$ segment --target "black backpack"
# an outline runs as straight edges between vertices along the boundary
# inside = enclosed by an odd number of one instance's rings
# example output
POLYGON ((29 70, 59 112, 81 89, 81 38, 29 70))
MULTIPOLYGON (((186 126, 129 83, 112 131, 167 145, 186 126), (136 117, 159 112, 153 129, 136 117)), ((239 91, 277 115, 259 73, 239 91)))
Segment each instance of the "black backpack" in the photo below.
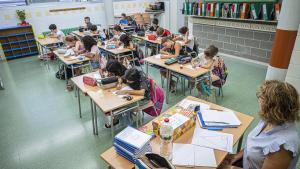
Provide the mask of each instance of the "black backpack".
MULTIPOLYGON (((59 69, 56 73, 55 75, 57 79, 64 80, 65 80, 65 70, 64 72, 65 65, 60 65, 59 69)), ((72 70, 71 69, 67 67, 66 69, 67 75, 67 79, 71 78, 72 76, 72 70)))

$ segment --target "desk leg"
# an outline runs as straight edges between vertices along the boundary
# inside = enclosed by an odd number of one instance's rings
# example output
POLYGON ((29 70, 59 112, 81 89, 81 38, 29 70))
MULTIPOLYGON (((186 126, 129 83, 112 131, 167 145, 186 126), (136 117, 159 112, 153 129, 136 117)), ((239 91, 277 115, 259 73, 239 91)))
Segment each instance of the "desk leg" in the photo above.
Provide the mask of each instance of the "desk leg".
POLYGON ((113 138, 114 136, 114 124, 113 126, 114 116, 113 111, 110 112, 111 118, 111 123, 110 121, 111 129, 111 134, 113 138))
POLYGON ((138 129, 139 125, 139 119, 140 121, 139 115, 141 112, 140 108, 139 110, 140 105, 139 107, 139 102, 137 102, 137 111, 138 109, 136 116, 136 126, 138 129))
POLYGON ((94 102, 94 118, 95 130, 95 134, 98 135, 98 125, 97 112, 96 104, 94 102))
POLYGON ((149 64, 150 63, 146 62, 146 74, 148 78, 149 75, 148 70, 149 72, 148 68, 149 70, 149 64))
POLYGON ((145 42, 145 56, 143 57, 147 58, 148 56, 148 49, 146 41, 145 42))
POLYGON ((171 71, 167 69, 166 72, 167 70, 166 74, 167 72, 167 82, 166 97, 166 103, 169 104, 169 92, 171 80, 171 71))
POLYGON ((91 112, 92 118, 93 132, 93 134, 95 134, 95 130, 94 117, 93 103, 93 102, 91 98, 90 99, 91 112))
POLYGON ((79 117, 82 118, 81 109, 81 103, 79 89, 80 91, 79 87, 76 87, 77 91, 78 107, 79 105, 78 109, 79 107, 79 117))
POLYGON ((241 150, 243 139, 244 133, 239 140, 237 147, 237 153, 241 150))
POLYGON ((64 70, 65 76, 66 86, 68 84, 67 73, 67 65, 64 65, 64 70))

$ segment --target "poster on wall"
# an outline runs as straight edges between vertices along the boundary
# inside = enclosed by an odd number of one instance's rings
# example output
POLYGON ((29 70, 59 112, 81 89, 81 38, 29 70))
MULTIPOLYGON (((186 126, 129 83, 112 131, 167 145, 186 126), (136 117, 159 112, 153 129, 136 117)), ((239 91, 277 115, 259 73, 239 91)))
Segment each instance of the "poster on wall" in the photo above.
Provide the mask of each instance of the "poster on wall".
POLYGON ((279 0, 204 0, 204 2, 217 2, 232 3, 247 2, 251 3, 262 2, 276 2, 279 0))

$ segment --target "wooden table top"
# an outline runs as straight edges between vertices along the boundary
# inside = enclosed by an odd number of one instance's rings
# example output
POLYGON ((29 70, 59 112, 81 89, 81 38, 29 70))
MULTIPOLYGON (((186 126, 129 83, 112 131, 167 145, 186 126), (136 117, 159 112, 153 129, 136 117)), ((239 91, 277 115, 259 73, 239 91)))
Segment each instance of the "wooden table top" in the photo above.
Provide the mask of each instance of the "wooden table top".
MULTIPOLYGON (((119 169, 130 169, 134 167, 134 164, 124 158, 116 153, 115 149, 112 147, 106 151, 99 156, 107 163, 114 168, 119 169)), ((246 130, 250 125, 254 118, 250 116, 237 112, 236 113, 236 114, 239 119, 242 123, 238 128, 226 128, 221 132, 233 134, 234 138, 233 143, 236 144, 246 130)), ((175 143, 183 143, 187 144, 191 143, 195 127, 193 127, 193 128, 189 130, 176 140, 175 143)), ((218 150, 214 150, 215 155, 216 159, 217 165, 220 165, 221 163, 225 158, 228 153, 223 151, 218 150)), ((150 143, 152 147, 152 152, 157 153, 159 153, 160 147, 160 141, 159 137, 152 139, 150 143)), ((227 109, 223 107, 212 103, 210 103, 205 101, 191 96, 188 96, 186 99, 197 101, 208 104, 213 108, 222 109, 227 109)), ((196 167, 194 168, 201 169, 211 169, 213 168, 205 167, 196 167)), ((178 169, 187 169, 191 167, 189 167, 175 167, 178 169)), ((146 124, 152 128, 152 121, 150 121, 150 122, 146 124)), ((165 112, 171 111, 172 108, 170 108, 165 112)), ((198 119, 197 122, 198 124, 198 119)))
POLYGON ((133 37, 144 40, 148 42, 161 45, 161 38, 157 38, 156 40, 149 40, 147 36, 148 35, 142 36, 144 37, 136 35, 134 35, 136 34, 132 35, 133 37))
MULTIPOLYGON (((125 30, 129 30, 137 28, 134 26, 124 25, 120 25, 121 29, 125 30)), ((116 25, 110 25, 109 28, 111 28, 111 29, 116 25)))
POLYGON ((87 93, 97 106, 105 113, 107 113, 123 107, 130 105, 130 104, 135 103, 143 99, 145 97, 143 96, 136 96, 130 95, 134 98, 132 100, 128 101, 125 99, 124 99, 117 95, 113 94, 114 91, 118 91, 117 90, 116 88, 112 88, 110 89, 102 90, 102 89, 95 91, 88 90, 87 93))
POLYGON ((125 48, 121 48, 121 47, 114 49, 108 49, 107 50, 106 45, 102 45, 98 44, 98 47, 101 49, 111 53, 115 55, 117 55, 128 52, 131 52, 132 50, 125 48))
POLYGON ((176 63, 170 65, 166 65, 164 62, 168 59, 160 59, 155 57, 157 56, 152 56, 144 59, 144 61, 170 70, 192 78, 196 78, 200 76, 209 72, 209 70, 208 69, 200 68, 196 68, 194 69, 192 68, 190 63, 184 64, 182 68, 180 68, 180 64, 176 63))
MULTIPOLYGON (((71 79, 74 83, 83 93, 87 93, 95 103, 104 113, 112 111, 126 106, 141 100, 145 97, 141 96, 136 96, 130 95, 134 98, 130 101, 128 101, 114 94, 113 93, 113 92, 118 90, 116 88, 106 89, 101 89, 100 87, 96 86, 94 87, 86 85, 83 82, 83 77, 85 76, 94 77, 94 74, 99 74, 98 70, 97 72, 93 72, 75 77, 71 78, 71 79)), ((127 85, 123 84, 123 88, 127 85)))
POLYGON ((99 76, 99 72, 97 71, 95 72, 93 72, 78 76, 71 78, 71 80, 83 93, 87 93, 87 91, 93 91, 95 92, 102 89, 98 88, 100 87, 95 86, 95 87, 87 85, 86 86, 83 82, 83 78, 84 76, 88 76, 93 78, 94 76, 94 74, 98 74, 99 76))
POLYGON ((54 53, 64 64, 68 65, 75 64, 79 64, 83 62, 88 61, 91 59, 87 57, 84 57, 84 60, 78 60, 80 59, 76 56, 71 56, 65 57, 64 54, 59 54, 57 50, 55 50, 54 53))
MULTIPOLYGON (((83 33, 85 32, 73 31, 72 33, 80 37, 81 38, 85 36, 87 35, 83 33)), ((95 36, 99 36, 99 33, 91 33, 90 36, 94 37, 95 36)))
POLYGON ((36 38, 36 40, 39 44, 43 46, 48 45, 55 44, 63 42, 61 41, 57 38, 45 37, 44 39, 36 38))

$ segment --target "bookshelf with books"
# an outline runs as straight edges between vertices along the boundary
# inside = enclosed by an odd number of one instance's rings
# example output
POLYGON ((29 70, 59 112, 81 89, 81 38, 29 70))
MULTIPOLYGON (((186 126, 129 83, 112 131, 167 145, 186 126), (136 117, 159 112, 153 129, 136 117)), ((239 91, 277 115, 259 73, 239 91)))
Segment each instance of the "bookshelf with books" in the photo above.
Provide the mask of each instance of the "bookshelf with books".
POLYGON ((0 41, 4 55, 4 59, 9 60, 13 59, 18 58, 36 55, 38 54, 38 51, 33 31, 31 25, 27 26, 17 26, 2 28, 0 28, 0 41))
POLYGON ((276 1, 278 0, 204 0, 195 0, 193 1, 185 1, 183 5, 182 14, 191 16, 204 17, 210 17, 215 19, 230 20, 236 20, 242 22, 246 22, 267 23, 272 23, 276 24, 279 17, 280 10, 281 4, 276 1))

